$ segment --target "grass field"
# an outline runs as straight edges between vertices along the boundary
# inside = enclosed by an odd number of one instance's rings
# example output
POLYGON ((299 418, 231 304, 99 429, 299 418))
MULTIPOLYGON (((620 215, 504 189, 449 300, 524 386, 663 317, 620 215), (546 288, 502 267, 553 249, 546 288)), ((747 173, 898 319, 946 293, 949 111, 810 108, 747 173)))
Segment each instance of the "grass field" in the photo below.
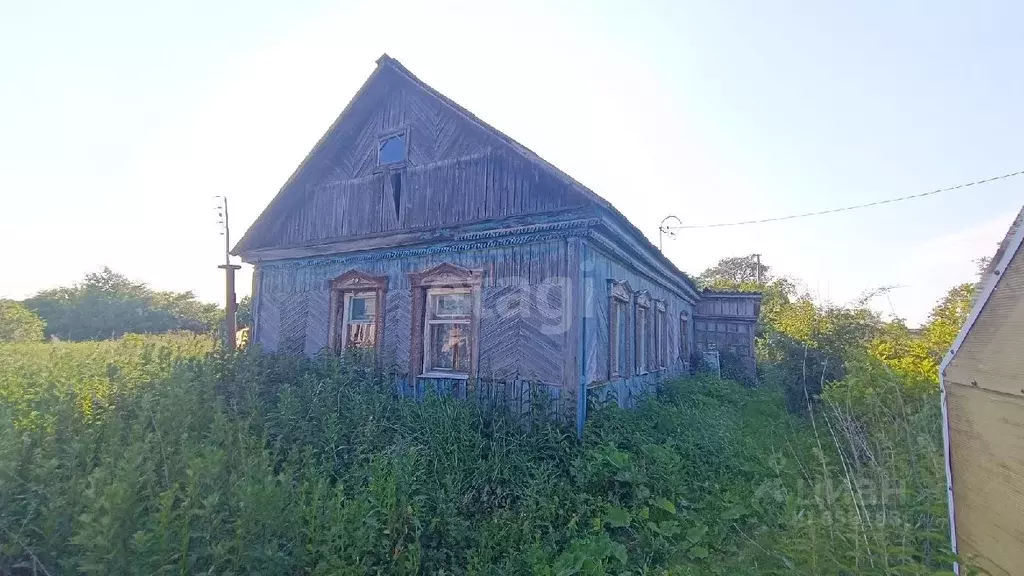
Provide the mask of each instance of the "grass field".
POLYGON ((596 405, 582 441, 558 424, 537 417, 528 423, 463 402, 433 397, 421 402, 393 397, 389 386, 358 364, 325 359, 211 355, 212 344, 201 337, 127 337, 116 342, 0 345, 0 573, 74 574, 362 574, 366 573, 527 574, 935 574, 950 568, 937 403, 933 397, 905 398, 896 390, 846 401, 841 388, 830 392, 813 418, 790 415, 766 372, 767 387, 755 390, 712 378, 680 379, 632 411, 596 405))

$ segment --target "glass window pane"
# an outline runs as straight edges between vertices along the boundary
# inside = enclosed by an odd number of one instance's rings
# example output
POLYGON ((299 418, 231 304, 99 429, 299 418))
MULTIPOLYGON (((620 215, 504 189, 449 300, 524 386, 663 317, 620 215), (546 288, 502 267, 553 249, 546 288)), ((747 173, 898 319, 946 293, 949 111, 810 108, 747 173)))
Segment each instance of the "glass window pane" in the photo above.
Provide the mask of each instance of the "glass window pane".
POLYGON ((433 318, 468 318, 471 313, 471 299, 469 293, 451 293, 449 294, 433 294, 431 297, 431 309, 433 318))
POLYGON ((373 348, 375 341, 375 323, 350 323, 348 326, 347 343, 346 348, 373 348))
POLYGON ((378 162, 381 165, 404 161, 406 158, 406 144, 405 142, 406 136, 403 132, 380 140, 378 162))
POLYGON ((617 336, 618 352, 617 356, 618 368, 618 374, 625 376, 628 372, 627 364, 628 318, 627 307, 620 303, 617 307, 618 320, 617 321, 617 336))
POLYGON ((453 323, 430 324, 430 364, 431 370, 462 372, 469 372, 468 325, 453 323))
POLYGON ((359 296, 354 296, 350 299, 349 312, 349 322, 369 322, 374 320, 376 305, 376 297, 373 295, 361 295, 359 296))

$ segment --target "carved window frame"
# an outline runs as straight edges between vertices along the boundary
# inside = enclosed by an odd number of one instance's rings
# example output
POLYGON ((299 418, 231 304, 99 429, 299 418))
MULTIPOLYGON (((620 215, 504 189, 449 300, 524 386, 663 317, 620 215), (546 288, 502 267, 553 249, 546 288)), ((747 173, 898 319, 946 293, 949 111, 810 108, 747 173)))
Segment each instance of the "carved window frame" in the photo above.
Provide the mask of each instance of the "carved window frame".
POLYGON ((679 320, 680 334, 679 339, 679 347, 680 359, 684 368, 689 368, 691 353, 691 345, 689 335, 690 319, 690 315, 688 311, 684 311, 680 313, 679 320))
POLYGON ((411 348, 410 353, 410 385, 414 385, 416 378, 472 379, 476 377, 478 369, 479 344, 483 271, 467 269, 450 263, 443 263, 421 272, 408 273, 412 295, 411 348), (429 341, 427 314, 427 298, 429 294, 467 292, 471 295, 472 310, 468 328, 469 368, 468 372, 431 371, 429 367, 428 349, 429 341))
POLYGON ((648 292, 644 290, 636 293, 634 312, 634 347, 635 351, 634 358, 634 374, 641 375, 650 372, 651 364, 651 330, 652 326, 651 309, 652 301, 648 292))
POLYGON ((388 277, 372 275, 358 270, 349 270, 330 281, 330 295, 328 347, 331 352, 338 354, 345 352, 347 345, 347 330, 348 307, 353 296, 371 293, 375 294, 374 333, 374 353, 379 352, 383 335, 383 313, 388 285, 388 277))
POLYGON ((609 330, 608 379, 613 380, 627 377, 631 365, 629 361, 630 344, 629 329, 630 308, 633 292, 627 281, 608 280, 609 292, 609 304, 608 308, 609 330), (624 341, 620 339, 619 325, 624 319, 627 324, 622 331, 624 341), (627 374, 620 370, 620 365, 626 369, 627 374))
POLYGON ((667 370, 668 346, 666 313, 667 309, 665 300, 653 300, 653 346, 654 360, 653 367, 658 371, 667 370))

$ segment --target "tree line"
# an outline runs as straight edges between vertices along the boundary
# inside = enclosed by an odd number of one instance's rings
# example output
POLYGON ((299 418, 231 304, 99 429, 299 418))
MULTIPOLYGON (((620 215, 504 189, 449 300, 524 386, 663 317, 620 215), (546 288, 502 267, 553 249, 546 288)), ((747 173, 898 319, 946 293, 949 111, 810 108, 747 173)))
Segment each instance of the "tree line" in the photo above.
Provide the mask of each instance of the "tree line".
MULTIPOLYGON (((154 334, 181 331, 196 333, 209 333, 218 330, 223 320, 223 308, 218 305, 199 301, 193 292, 159 291, 105 267, 102 271, 86 274, 82 281, 68 286, 41 291, 24 301, 0 300, 0 341, 37 341, 45 338, 72 341, 99 340, 117 338, 127 333, 154 334)), ((240 317, 248 318, 247 302, 243 301, 240 317)))

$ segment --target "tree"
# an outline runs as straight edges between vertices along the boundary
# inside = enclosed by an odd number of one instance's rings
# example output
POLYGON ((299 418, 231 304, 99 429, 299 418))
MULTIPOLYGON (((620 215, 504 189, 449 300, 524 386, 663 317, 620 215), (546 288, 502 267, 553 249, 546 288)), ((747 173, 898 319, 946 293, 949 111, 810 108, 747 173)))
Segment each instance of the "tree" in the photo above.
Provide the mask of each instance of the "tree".
POLYGON ((940 362, 949 350, 970 312, 977 289, 976 285, 971 283, 965 283, 952 287, 932 310, 928 320, 923 329, 923 337, 928 347, 929 352, 936 363, 940 362))
POLYGON ((742 286, 757 287, 759 277, 761 284, 771 282, 770 266, 758 263, 756 255, 752 254, 747 256, 723 258, 714 266, 704 271, 698 278, 699 285, 703 288, 723 290, 724 289, 737 289, 742 286))
POLYGON ((194 332, 206 332, 216 329, 220 315, 218 306, 197 301, 193 293, 160 292, 151 290, 145 283, 134 281, 105 267, 101 272, 87 274, 83 282, 70 286, 43 291, 25 301, 25 305, 46 321, 46 334, 69 340, 89 340, 115 338, 127 333, 161 333, 176 330, 186 330, 194 332))
POLYGON ((40 317, 20 303, 10 300, 0 300, 0 342, 13 342, 38 341, 43 339, 45 324, 40 317))
POLYGON ((253 320, 252 299, 250 295, 247 295, 242 298, 237 307, 236 318, 237 324, 240 329, 246 327, 252 328, 253 320))

